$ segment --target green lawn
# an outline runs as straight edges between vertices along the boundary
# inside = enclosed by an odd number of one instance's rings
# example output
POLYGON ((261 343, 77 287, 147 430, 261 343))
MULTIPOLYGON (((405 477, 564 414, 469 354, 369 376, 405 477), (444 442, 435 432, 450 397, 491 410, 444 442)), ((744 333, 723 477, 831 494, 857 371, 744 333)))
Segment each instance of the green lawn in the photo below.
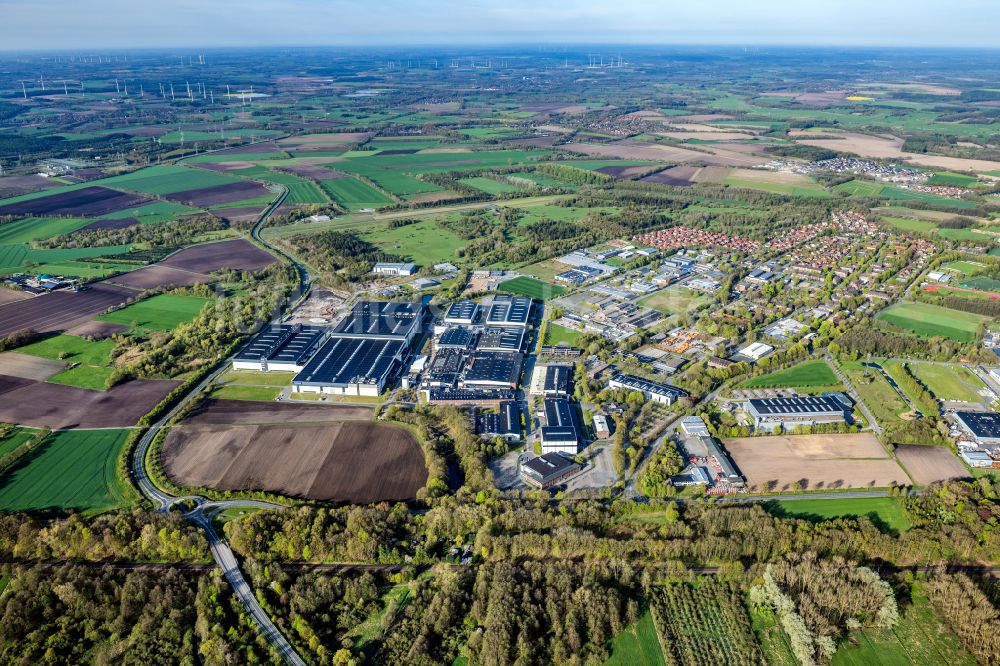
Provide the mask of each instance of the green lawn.
POLYGON ((652 618, 651 613, 647 610, 634 625, 612 638, 610 646, 610 657, 604 662, 604 666, 654 666, 665 665, 663 654, 652 618))
POLYGON ((351 212, 367 208, 380 208, 394 203, 392 199, 364 182, 355 178, 339 178, 320 181, 320 186, 336 201, 351 212))
POLYGON ((571 346, 575 346, 582 334, 581 332, 550 322, 546 326, 545 337, 543 343, 545 345, 558 345, 561 343, 571 346))
POLYGON ((988 321, 988 317, 923 303, 904 302, 894 305, 878 314, 878 319, 925 337, 943 337, 962 342, 974 342, 980 323, 988 321))
POLYGON ((849 196, 864 197, 879 196, 884 188, 882 184, 869 181, 859 180, 853 180, 833 187, 834 192, 846 192, 849 196))
POLYGON ((928 185, 937 186, 960 187, 970 187, 975 185, 978 181, 977 177, 963 174, 944 172, 937 172, 927 182, 928 185))
POLYGON ((566 291, 563 287, 551 284, 525 276, 521 276, 505 281, 498 286, 498 291, 525 296, 540 300, 546 300, 556 298, 562 295, 566 291))
POLYGON ((711 299, 706 295, 692 290, 681 285, 673 285, 642 298, 638 301, 639 305, 651 308, 667 314, 684 314, 689 313, 693 310, 702 306, 711 299))
POLYGON ((168 331, 183 323, 193 320, 210 300, 198 297, 172 294, 159 294, 130 305, 123 308, 96 318, 101 321, 118 324, 148 331, 168 331))
POLYGON ((63 509, 91 511, 112 509, 124 505, 124 490, 117 473, 117 459, 129 431, 125 429, 104 429, 100 430, 76 430, 59 432, 21 461, 0 480, 0 509, 8 511, 30 511, 55 507, 63 509))
POLYGON ((977 662, 965 649, 956 635, 948 629, 929 604, 921 589, 920 583, 914 583, 911 594, 911 603, 905 605, 901 603, 899 623, 892 629, 872 629, 856 630, 849 635, 850 640, 842 642, 831 662, 832 666, 868 666, 872 664, 936 666, 972 666, 977 662))
POLYGON ((293 372, 264 372, 244 370, 231 370, 223 375, 218 382, 221 384, 231 384, 251 386, 283 387, 290 385, 293 378, 297 373, 293 372))
POLYGON ((91 341, 80 337, 63 334, 58 334, 18 348, 18 352, 45 358, 61 360, 71 363, 79 363, 88 365, 103 366, 110 363, 111 353, 115 345, 110 339, 91 341))
POLYGON ((876 523, 898 532, 902 532, 912 527, 898 498, 883 497, 885 498, 860 498, 797 500, 779 500, 765 503, 765 508, 770 512, 780 516, 795 517, 813 520, 825 520, 843 517, 853 517, 868 516, 876 523))
POLYGON ((457 250, 465 245, 466 241, 451 231, 440 226, 433 219, 425 219, 418 222, 391 229, 387 228, 363 234, 364 239, 377 245, 385 252, 402 256, 419 265, 425 266, 447 261, 453 262, 458 260, 457 250))
POLYGON ((266 401, 271 401, 275 400, 282 390, 276 387, 262 386, 225 385, 215 389, 211 394, 211 398, 235 400, 266 401))
POLYGON ((810 360, 798 364, 789 368, 772 373, 753 378, 741 384, 740 388, 812 387, 823 387, 838 384, 837 378, 833 371, 824 360, 810 360))
POLYGON ((986 267, 983 263, 961 260, 957 261, 953 261, 943 265, 943 268, 960 272, 966 276, 970 277, 975 274, 984 271, 986 267))
POLYGON ((968 289, 973 289, 983 291, 996 292, 1000 292, 1000 281, 992 278, 971 278, 960 282, 958 286, 968 289))
POLYGON ((96 390, 105 390, 107 386, 107 380, 113 371, 113 367, 81 364, 64 370, 49 377, 47 381, 54 383, 96 390))
POLYGON ((92 222, 92 220, 79 218, 27 218, 0 225, 0 244, 7 244, 28 243, 35 240, 42 240, 69 233, 81 228, 92 222))
POLYGON ((967 368, 959 365, 941 365, 922 363, 911 363, 910 368, 935 396, 943 400, 950 400, 972 402, 980 402, 985 399, 975 390, 985 387, 982 381, 967 368))

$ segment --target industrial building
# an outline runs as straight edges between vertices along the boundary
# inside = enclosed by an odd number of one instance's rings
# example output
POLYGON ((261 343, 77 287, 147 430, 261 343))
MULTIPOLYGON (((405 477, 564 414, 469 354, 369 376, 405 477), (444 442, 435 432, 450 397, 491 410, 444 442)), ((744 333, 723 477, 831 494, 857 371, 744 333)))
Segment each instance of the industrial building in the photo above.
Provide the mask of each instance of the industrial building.
POLYGON ((529 392, 535 395, 543 395, 547 397, 561 397, 569 394, 571 380, 574 368, 564 365, 536 365, 533 372, 529 392))
POLYGON ((755 342, 742 348, 737 352, 737 356, 753 362, 757 361, 774 351, 774 347, 765 343, 755 342))
POLYGON ((811 426, 819 424, 842 423, 849 422, 851 410, 851 400, 844 395, 831 393, 818 396, 801 396, 755 399, 747 400, 746 411, 752 418, 757 429, 773 430, 781 428, 788 429, 798 426, 811 426))
POLYGON ((421 331, 425 310, 423 303, 359 301, 334 328, 331 337, 394 340, 400 340, 409 345, 421 331))
POLYGON ((387 263, 381 262, 375 264, 372 270, 372 274, 387 276, 409 276, 415 274, 417 270, 417 266, 412 263, 387 263))
POLYGON ((301 371, 319 348, 326 335, 324 329, 312 326, 277 324, 264 329, 259 333, 237 353, 233 360, 233 369, 272 372, 278 371, 297 372, 301 371))
POLYGON ((518 386, 523 360, 523 355, 516 353, 490 352, 477 352, 469 357, 468 363, 458 382, 460 389, 481 388, 485 389, 504 388, 514 389, 518 386))
POLYGON ((955 411, 954 415, 959 424, 972 435, 973 439, 980 445, 1000 445, 1000 413, 992 412, 955 411))
POLYGON ((438 337, 436 344, 436 349, 441 350, 452 349, 469 350, 474 346, 477 336, 475 332, 470 329, 459 326, 452 326, 445 330, 445 332, 438 337))
POLYGON ((490 438, 501 438, 509 442, 519 442, 521 438, 521 410, 516 401, 504 401, 499 404, 498 412, 491 412, 479 415, 476 422, 477 432, 481 437, 490 438))
POLYGON ((521 352, 524 346, 526 333, 525 328, 515 327, 487 327, 482 330, 476 345, 476 350, 483 351, 512 352, 512 353, 521 352))
POLYGON ((531 298, 501 294, 494 297, 490 304, 486 314, 485 323, 491 326, 517 326, 526 327, 529 323, 532 306, 531 298))
POLYGON ((573 477, 582 470, 583 466, 558 453, 549 452, 528 461, 521 466, 521 474, 523 479, 527 484, 539 489, 545 490, 562 483, 573 477))
POLYGON ((593 417, 593 423, 595 435, 598 440, 610 438, 611 432, 607 416, 602 414, 595 414, 593 417))
POLYGON ((708 427, 704 420, 699 416, 688 416, 681 419, 681 428, 686 435, 694 437, 708 437, 710 434, 708 427))
POLYGON ((582 435, 576 410, 566 399, 545 399, 544 404, 544 416, 545 424, 539 430, 539 440, 544 452, 568 453, 572 455, 576 454, 582 441, 582 435))
POLYGON ((453 302, 449 307, 443 319, 444 323, 455 325, 461 325, 470 326, 478 322, 481 313, 481 309, 479 304, 473 301, 465 301, 453 302))
POLYGON ((985 451, 973 450, 960 450, 959 454, 970 467, 977 468, 988 468, 993 467, 996 461, 985 451))
POLYGON ((374 338, 331 337, 292 381, 293 388, 296 392, 362 396, 379 396, 402 366, 408 348, 404 340, 390 340, 374 338))
POLYGON ((609 381, 609 388, 641 392, 649 400, 669 405, 673 404, 677 399, 690 396, 688 392, 683 389, 670 385, 650 381, 636 376, 621 374, 617 374, 609 381))

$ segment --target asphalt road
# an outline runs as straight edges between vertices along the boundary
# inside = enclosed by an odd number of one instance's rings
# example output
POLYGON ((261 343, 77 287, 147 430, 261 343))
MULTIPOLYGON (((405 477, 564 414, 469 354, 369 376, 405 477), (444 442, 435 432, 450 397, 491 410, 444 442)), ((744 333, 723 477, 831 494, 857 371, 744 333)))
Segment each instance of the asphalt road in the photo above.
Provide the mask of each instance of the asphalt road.
MULTIPOLYGON (((230 366, 227 359, 185 395, 159 420, 146 431, 137 445, 131 459, 131 472, 140 491, 155 504, 157 511, 169 511, 175 504, 186 501, 193 502, 196 506, 185 514, 185 518, 202 529, 205 534, 215 561, 229 582, 248 615, 252 618, 259 631, 285 662, 291 666, 305 666, 304 662, 260 605, 241 571, 237 560, 225 537, 217 532, 212 523, 212 517, 227 508, 258 508, 281 509, 282 506, 253 500, 209 501, 200 496, 174 496, 157 487, 149 476, 145 464, 149 449, 156 436, 164 426, 230 366)), ((272 246, 260 237, 260 228, 284 201, 288 193, 287 188, 282 187, 280 194, 261 215, 251 232, 253 238, 271 251, 291 261, 299 272, 300 286, 298 302, 308 294, 310 278, 305 268, 278 248, 272 246)), ((275 322, 280 321, 283 316, 284 311, 275 317, 275 322)))

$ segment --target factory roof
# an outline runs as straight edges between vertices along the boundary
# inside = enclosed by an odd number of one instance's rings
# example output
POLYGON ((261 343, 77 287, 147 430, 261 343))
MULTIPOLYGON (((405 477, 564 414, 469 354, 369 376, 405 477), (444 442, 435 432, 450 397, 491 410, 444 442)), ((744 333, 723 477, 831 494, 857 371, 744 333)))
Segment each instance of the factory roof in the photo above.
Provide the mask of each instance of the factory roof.
POLYGON ((242 361, 258 361, 264 359, 272 361, 291 363, 298 363, 314 348, 324 334, 324 329, 311 326, 280 324, 265 328, 258 334, 236 354, 235 359, 242 361))
POLYGON ((293 384, 323 385, 374 384, 385 381, 395 368, 396 362, 404 351, 405 343, 399 340, 359 339, 355 338, 330 338, 299 374, 293 379, 293 384))

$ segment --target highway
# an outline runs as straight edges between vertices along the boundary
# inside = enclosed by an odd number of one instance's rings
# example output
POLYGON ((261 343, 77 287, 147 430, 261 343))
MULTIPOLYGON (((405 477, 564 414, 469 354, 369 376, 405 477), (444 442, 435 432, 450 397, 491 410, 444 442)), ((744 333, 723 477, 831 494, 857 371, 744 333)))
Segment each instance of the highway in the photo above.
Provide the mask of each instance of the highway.
MULTIPOLYGON (((144 433, 131 456, 131 473, 139 489, 154 505, 157 511, 166 512, 181 501, 194 503, 194 508, 184 514, 185 518, 202 529, 209 543, 213 557, 248 614, 253 620, 261 634, 286 663, 292 666, 305 666, 304 662, 260 605, 239 567, 238 561, 224 536, 219 534, 212 523, 213 516, 229 508, 285 509, 283 506, 254 500, 210 501, 200 496, 174 496, 160 489, 149 476, 146 466, 148 452, 157 434, 193 399, 199 395, 220 375, 228 369, 231 360, 227 358, 191 390, 181 397, 173 407, 144 433)), ((299 292, 296 299, 275 316, 273 321, 277 322, 308 294, 311 279, 305 267, 279 249, 261 239, 260 229, 287 197, 288 189, 282 186, 277 198, 261 215, 250 232, 254 240, 272 252, 286 259, 296 267, 299 275, 299 292)))

